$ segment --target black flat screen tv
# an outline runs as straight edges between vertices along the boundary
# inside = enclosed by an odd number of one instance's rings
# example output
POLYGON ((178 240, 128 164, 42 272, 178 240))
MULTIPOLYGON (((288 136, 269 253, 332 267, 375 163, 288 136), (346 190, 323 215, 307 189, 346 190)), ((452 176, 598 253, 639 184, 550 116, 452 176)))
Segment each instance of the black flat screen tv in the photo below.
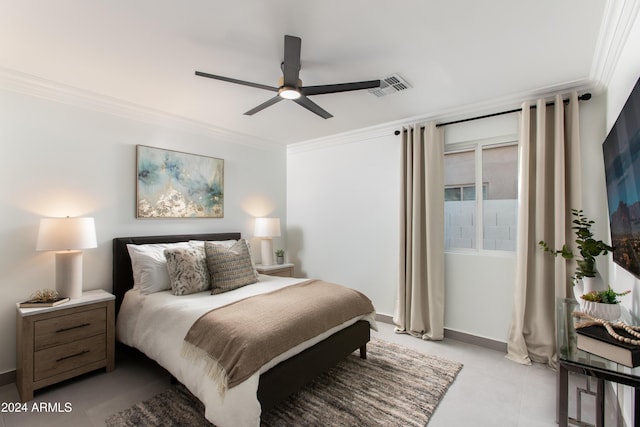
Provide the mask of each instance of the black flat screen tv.
POLYGON ((614 247, 613 256, 613 261, 640 279, 640 78, 636 83, 631 93, 615 123, 603 144, 607 194, 612 246, 614 247))

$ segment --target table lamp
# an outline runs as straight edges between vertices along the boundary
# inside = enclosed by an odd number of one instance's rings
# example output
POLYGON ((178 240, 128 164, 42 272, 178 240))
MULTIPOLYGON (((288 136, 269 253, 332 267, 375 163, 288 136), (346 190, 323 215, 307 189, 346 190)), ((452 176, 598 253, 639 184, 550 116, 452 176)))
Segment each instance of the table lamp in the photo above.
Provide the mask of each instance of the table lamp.
POLYGON ((273 265, 273 244, 272 237, 276 237, 281 235, 280 222, 280 218, 256 218, 254 235, 261 238, 261 253, 262 265, 267 266, 273 265))
POLYGON ((56 251, 55 259, 56 289, 60 297, 68 297, 73 300, 82 297, 82 249, 97 247, 94 219, 90 218, 45 218, 40 220, 36 251, 56 251))

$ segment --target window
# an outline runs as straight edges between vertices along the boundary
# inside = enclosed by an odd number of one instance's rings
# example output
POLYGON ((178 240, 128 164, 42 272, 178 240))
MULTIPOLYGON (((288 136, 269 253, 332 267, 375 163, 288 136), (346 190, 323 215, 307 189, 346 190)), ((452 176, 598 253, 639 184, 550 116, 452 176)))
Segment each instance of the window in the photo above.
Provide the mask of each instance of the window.
MULTIPOLYGON (((471 185, 451 186, 445 186, 445 201, 475 200, 476 191, 475 184, 469 184, 471 185)), ((483 198, 486 199, 486 184, 483 183, 483 198)))
POLYGON ((483 141, 467 144, 463 147, 454 147, 445 153, 445 249, 463 249, 515 251, 517 210, 517 201, 518 147, 515 142, 501 143, 483 141), (475 196, 482 193, 481 199, 475 196))

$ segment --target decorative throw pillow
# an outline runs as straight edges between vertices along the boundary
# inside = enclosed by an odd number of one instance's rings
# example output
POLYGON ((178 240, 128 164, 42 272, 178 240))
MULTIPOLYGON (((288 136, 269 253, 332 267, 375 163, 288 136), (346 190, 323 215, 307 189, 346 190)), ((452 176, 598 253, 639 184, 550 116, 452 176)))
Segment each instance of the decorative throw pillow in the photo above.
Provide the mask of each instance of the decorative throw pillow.
POLYGON ((172 293, 175 295, 185 295, 200 292, 210 288, 210 281, 206 263, 204 246, 189 245, 191 246, 184 248, 166 249, 164 252, 166 259, 167 270, 169 275, 172 293))
POLYGON ((138 289, 143 294, 149 294, 170 289, 170 280, 168 275, 164 250, 171 248, 189 247, 188 242, 177 242, 179 243, 157 244, 144 244, 140 245, 128 244, 127 248, 130 256, 134 281, 134 289, 138 289))
POLYGON ((210 276, 212 289, 212 294, 216 294, 226 292, 258 281, 257 276, 253 267, 248 246, 244 239, 241 239, 232 246, 228 248, 208 242, 205 242, 206 261, 210 276))

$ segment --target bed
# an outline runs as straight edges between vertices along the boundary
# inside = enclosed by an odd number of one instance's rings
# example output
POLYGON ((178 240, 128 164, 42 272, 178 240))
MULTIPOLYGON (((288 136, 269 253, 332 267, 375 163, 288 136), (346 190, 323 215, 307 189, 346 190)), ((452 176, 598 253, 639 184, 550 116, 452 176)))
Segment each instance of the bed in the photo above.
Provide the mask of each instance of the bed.
MULTIPOLYGON (((195 241, 224 241, 241 239, 240 233, 215 233, 211 234, 192 234, 157 236, 127 237, 113 239, 113 291, 116 297, 116 308, 118 328, 118 340, 124 344, 136 348, 161 365, 205 404, 207 418, 220 427, 227 425, 258 425, 261 411, 266 411, 358 349, 362 358, 366 358, 366 345, 370 338, 370 328, 375 328, 374 313, 345 323, 317 336, 266 364, 257 375, 229 390, 222 396, 214 396, 213 385, 201 384, 203 374, 198 372, 202 367, 196 364, 193 368, 185 368, 182 361, 176 362, 175 348, 181 344, 167 345, 165 349, 159 349, 157 344, 149 344, 153 339, 161 343, 165 338, 150 338, 150 332, 137 326, 135 316, 150 310, 152 299, 162 307, 176 305, 175 299, 179 297, 182 306, 186 303, 197 307, 200 303, 196 296, 181 297, 169 296, 169 292, 160 292, 151 296, 142 296, 132 289, 134 282, 131 261, 127 245, 141 245, 195 241), (143 338, 135 338, 136 334, 143 338)), ((252 292, 264 292, 260 289, 274 289, 295 284, 304 279, 280 278, 269 276, 260 276, 260 281, 256 286, 252 285, 226 293, 228 298, 239 291, 238 299, 253 295, 252 292)), ((171 327, 178 322, 168 320, 159 315, 152 320, 145 320, 154 324, 167 323, 162 329, 171 327)))

